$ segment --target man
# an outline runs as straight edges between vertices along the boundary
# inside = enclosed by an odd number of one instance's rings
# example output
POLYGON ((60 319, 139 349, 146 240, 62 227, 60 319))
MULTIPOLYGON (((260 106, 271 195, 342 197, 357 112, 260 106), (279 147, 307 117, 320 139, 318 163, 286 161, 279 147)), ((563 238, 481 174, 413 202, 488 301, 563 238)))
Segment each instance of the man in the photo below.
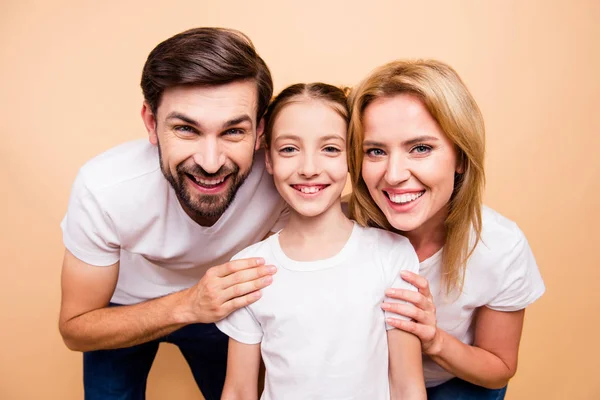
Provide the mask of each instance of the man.
POLYGON ((144 67, 141 84, 145 96, 141 115, 150 138, 124 144, 105 152, 82 167, 74 183, 67 213, 61 225, 65 247, 62 275, 62 301, 59 325, 64 341, 70 349, 84 352, 84 383, 86 399, 144 399, 148 374, 160 342, 174 343, 182 351, 205 398, 219 400, 224 380, 228 339, 213 324, 235 310, 258 300, 261 289, 270 284, 275 268, 258 259, 227 262, 235 253, 264 237, 280 223, 285 207, 264 167, 264 154, 259 149, 264 124, 262 118, 272 94, 272 80, 266 64, 256 53, 250 40, 238 32, 219 28, 198 28, 181 33, 159 44, 150 54, 144 67))

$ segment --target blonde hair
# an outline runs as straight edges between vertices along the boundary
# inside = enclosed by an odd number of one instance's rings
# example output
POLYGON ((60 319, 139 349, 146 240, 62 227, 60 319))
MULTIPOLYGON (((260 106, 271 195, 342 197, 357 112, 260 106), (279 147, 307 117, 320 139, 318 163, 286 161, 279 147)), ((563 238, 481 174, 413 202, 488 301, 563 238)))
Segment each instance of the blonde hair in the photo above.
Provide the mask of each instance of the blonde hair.
POLYGON ((395 231, 370 195, 361 173, 364 154, 362 144, 364 139, 363 114, 367 106, 375 99, 409 93, 419 98, 446 135, 455 144, 459 163, 462 167, 462 173, 455 175, 454 189, 449 202, 449 211, 445 221, 446 239, 442 254, 442 280, 446 295, 457 289, 462 292, 466 264, 481 236, 482 224, 481 214, 483 190, 485 181, 484 166, 485 130, 482 115, 475 101, 458 75, 450 66, 436 60, 418 60, 414 61, 395 61, 382 66, 371 73, 351 94, 349 100, 351 115, 348 136, 348 147, 349 167, 353 189, 349 203, 350 216, 362 225, 377 227, 395 231))

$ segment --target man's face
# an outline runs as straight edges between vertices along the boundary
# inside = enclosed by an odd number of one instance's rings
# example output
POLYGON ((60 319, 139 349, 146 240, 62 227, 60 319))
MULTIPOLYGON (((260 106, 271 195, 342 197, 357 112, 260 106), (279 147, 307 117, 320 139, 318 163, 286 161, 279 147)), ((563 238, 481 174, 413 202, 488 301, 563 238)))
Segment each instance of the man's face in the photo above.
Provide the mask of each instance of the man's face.
POLYGON ((155 116, 145 103, 142 111, 142 116, 149 133, 149 139, 151 143, 158 146, 162 172, 174 189, 182 206, 189 216, 201 225, 213 225, 232 202, 238 189, 250 172, 252 167, 254 152, 259 146, 258 136, 262 135, 262 122, 259 127, 256 119, 257 107, 257 93, 256 84, 251 81, 242 81, 214 87, 182 86, 170 88, 164 91, 155 116))

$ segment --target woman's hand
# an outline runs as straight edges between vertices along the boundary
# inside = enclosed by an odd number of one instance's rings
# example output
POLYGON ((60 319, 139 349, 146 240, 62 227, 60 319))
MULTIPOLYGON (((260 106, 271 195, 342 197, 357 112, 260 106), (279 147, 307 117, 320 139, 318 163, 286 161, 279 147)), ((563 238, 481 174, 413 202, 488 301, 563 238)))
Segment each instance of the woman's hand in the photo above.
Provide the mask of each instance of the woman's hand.
POLYGON ((383 303, 382 308, 386 311, 398 314, 413 319, 409 321, 392 318, 388 318, 387 323, 399 329, 413 334, 419 338, 421 342, 422 350, 425 354, 434 355, 440 351, 442 346, 442 335, 437 327, 436 310, 429 287, 429 283, 426 278, 408 271, 402 271, 401 276, 405 281, 415 286, 419 292, 409 290, 395 289, 388 289, 385 294, 391 298, 404 301, 411 304, 399 303, 383 303))

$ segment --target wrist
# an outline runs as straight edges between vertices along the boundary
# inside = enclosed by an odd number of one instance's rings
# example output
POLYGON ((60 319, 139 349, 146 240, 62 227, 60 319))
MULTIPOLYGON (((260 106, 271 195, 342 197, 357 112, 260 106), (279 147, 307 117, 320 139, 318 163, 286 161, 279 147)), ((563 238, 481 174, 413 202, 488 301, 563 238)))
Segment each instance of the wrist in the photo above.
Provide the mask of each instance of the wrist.
POLYGON ((173 294, 175 301, 171 310, 172 317, 175 323, 185 325, 194 323, 198 322, 198 318, 195 313, 189 295, 190 289, 186 289, 179 292, 173 294))
POLYGON ((431 357, 439 356, 442 351, 444 342, 444 332, 440 329, 436 327, 436 332, 433 339, 427 347, 422 350, 427 355, 431 357))

